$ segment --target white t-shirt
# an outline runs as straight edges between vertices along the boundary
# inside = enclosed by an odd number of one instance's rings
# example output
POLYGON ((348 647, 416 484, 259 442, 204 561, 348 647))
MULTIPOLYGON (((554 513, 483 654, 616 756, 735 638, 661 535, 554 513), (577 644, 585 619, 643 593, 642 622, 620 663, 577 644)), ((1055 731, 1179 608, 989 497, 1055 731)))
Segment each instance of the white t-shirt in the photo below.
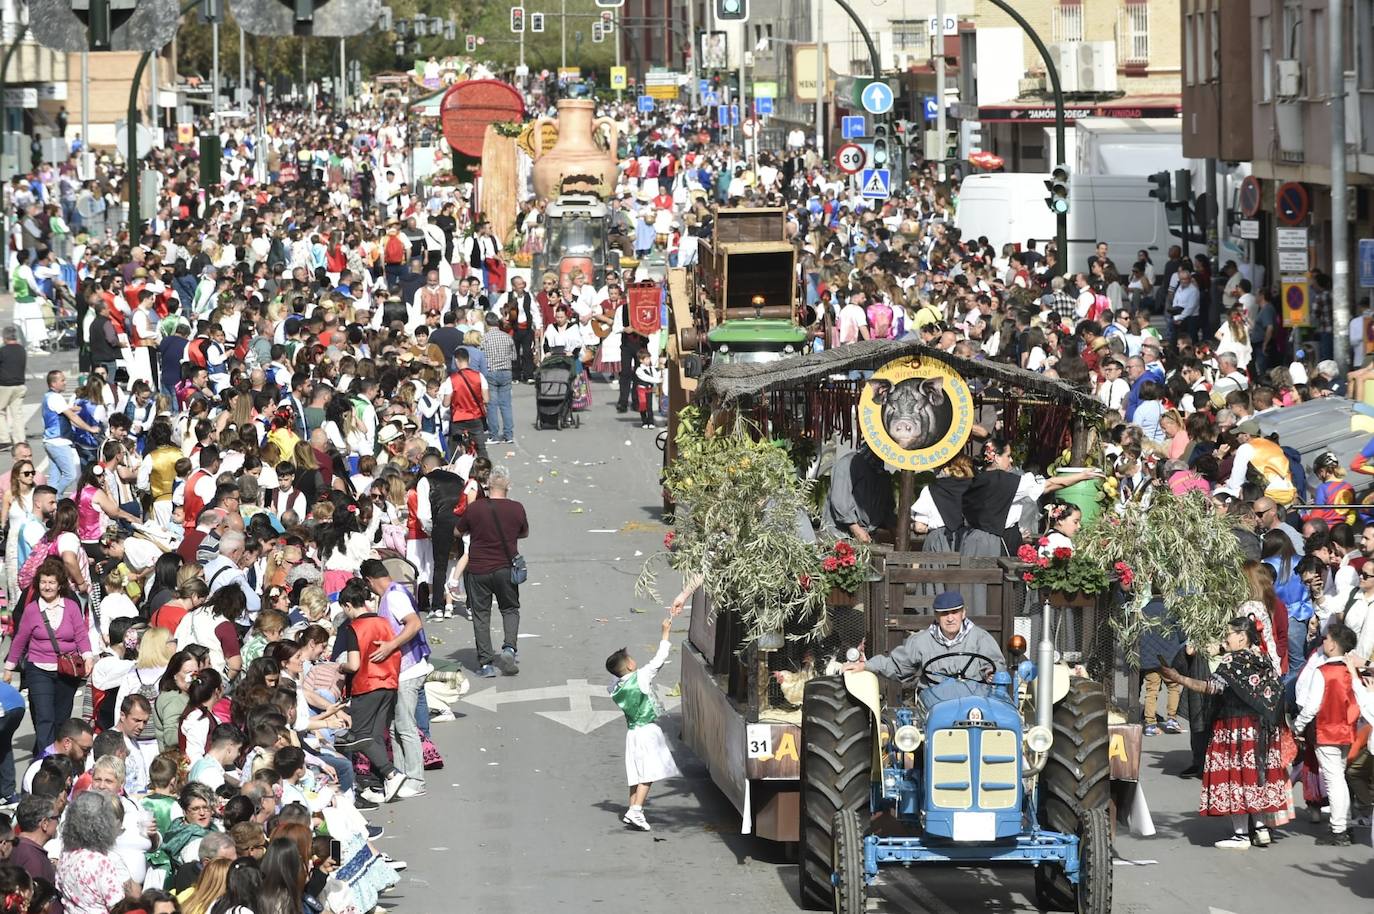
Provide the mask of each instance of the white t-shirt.
POLYGON ((848 302, 841 310, 839 316, 839 338, 841 343, 851 343, 860 339, 860 330, 867 327, 867 317, 864 308, 856 303, 848 302))
MULTIPOLYGON (((64 413, 72 408, 71 404, 63 394, 49 390, 44 396, 43 402, 49 410, 55 413, 64 413)), ((45 440, 60 444, 71 444, 70 439, 66 437, 49 437, 45 436, 45 440)))

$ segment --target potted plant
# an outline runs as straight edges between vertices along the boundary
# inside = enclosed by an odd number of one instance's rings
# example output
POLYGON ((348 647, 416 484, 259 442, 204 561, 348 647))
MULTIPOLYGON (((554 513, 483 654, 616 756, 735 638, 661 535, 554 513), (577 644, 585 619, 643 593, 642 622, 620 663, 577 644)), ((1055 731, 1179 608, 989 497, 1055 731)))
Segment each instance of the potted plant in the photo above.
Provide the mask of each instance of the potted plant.
POLYGON ((852 606, 857 604, 859 588, 867 581, 871 563, 869 548, 864 544, 855 542, 847 538, 841 538, 828 545, 820 544, 821 573, 820 578, 823 589, 827 591, 827 606, 852 606))
MULTIPOLYGON (((1062 547, 1055 549, 1049 556, 1041 556, 1035 546, 1026 544, 1019 548, 1017 557, 1028 566, 1022 573, 1022 580, 1046 594, 1053 606, 1085 606, 1094 604, 1096 595, 1106 591, 1113 581, 1119 581, 1124 589, 1129 589, 1134 579, 1134 571, 1127 562, 1118 560, 1109 566, 1079 550, 1062 547)), ((1043 536, 1038 543, 1043 547, 1048 541, 1043 536)))

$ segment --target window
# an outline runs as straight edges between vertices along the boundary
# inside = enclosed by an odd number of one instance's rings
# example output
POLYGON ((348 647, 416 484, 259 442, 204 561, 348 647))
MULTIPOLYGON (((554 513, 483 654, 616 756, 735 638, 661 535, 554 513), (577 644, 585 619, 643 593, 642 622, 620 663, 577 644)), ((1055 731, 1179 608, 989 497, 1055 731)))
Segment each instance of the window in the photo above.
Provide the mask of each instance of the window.
POLYGON ((1273 82, 1274 74, 1272 18, 1268 16, 1257 17, 1260 75, 1260 102, 1271 102, 1273 98, 1273 82))
POLYGON ((1117 41, 1118 64, 1143 64, 1148 62, 1150 50, 1149 41, 1149 4, 1138 0, 1126 0, 1118 10, 1117 41))
POLYGON ((893 47, 895 51, 913 53, 920 57, 924 57, 928 55, 927 38, 927 23, 922 20, 894 20, 892 24, 893 38, 893 47))
POLYGON ((1081 42, 1083 38, 1083 9, 1081 3, 1076 0, 1060 0, 1059 4, 1053 9, 1052 26, 1052 39, 1055 43, 1072 42, 1081 42))

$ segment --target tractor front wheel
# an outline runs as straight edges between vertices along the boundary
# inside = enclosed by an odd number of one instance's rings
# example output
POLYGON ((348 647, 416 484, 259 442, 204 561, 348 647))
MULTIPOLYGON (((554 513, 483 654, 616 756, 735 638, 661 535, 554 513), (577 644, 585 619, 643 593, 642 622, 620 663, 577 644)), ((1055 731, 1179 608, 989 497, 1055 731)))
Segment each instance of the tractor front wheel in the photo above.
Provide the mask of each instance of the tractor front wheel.
MULTIPOLYGON (((1054 739, 1044 768, 1039 777, 1039 816, 1042 827, 1065 834, 1077 834, 1088 813, 1099 812, 1106 821, 1110 798, 1110 767, 1108 755, 1107 703, 1105 693, 1100 685, 1088 679, 1073 678, 1068 694, 1054 706, 1052 718, 1054 739)), ((1041 906, 1053 910, 1077 911, 1076 891, 1057 865, 1039 864, 1035 873, 1036 897, 1041 906)))
POLYGON ((863 830, 859 814, 851 810, 836 812, 832 822, 833 844, 833 859, 832 864, 835 876, 833 907, 834 914, 863 914, 866 907, 866 889, 864 865, 863 830))
POLYGON ((832 910, 837 892, 833 882, 835 843, 833 827, 838 812, 862 813, 869 808, 873 732, 868 709, 846 691, 842 677, 819 677, 806 683, 802 708, 802 751, 800 781, 801 809, 799 879, 803 905, 810 910, 832 910))
POLYGON ((1112 864, 1110 827, 1107 810, 1099 808, 1084 811, 1081 816, 1079 834, 1079 877, 1075 894, 1075 914, 1109 914, 1111 907, 1112 885, 1112 864))

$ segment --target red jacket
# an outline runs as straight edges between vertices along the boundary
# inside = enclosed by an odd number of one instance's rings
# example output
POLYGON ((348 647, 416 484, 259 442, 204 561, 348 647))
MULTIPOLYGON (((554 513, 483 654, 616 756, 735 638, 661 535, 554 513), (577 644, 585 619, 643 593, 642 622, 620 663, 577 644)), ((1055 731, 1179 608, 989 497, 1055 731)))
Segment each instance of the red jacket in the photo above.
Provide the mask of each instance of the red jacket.
POLYGON ((1360 715, 1353 690, 1350 670, 1344 663, 1325 663, 1319 668, 1324 680, 1324 689, 1321 707, 1316 716, 1316 743, 1320 746, 1349 746, 1355 740, 1355 725, 1360 715))

